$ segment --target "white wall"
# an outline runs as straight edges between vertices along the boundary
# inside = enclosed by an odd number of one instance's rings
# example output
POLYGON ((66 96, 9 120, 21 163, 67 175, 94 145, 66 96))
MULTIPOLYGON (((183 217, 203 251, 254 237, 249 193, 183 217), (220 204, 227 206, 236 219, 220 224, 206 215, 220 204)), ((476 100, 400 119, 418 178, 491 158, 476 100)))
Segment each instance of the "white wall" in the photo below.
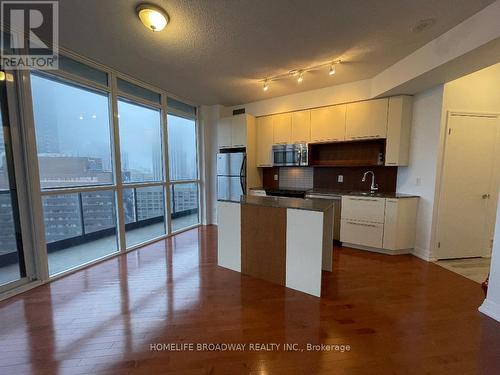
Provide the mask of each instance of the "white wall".
POLYGON ((425 91, 414 96, 410 151, 410 161, 408 167, 398 167, 397 191, 403 193, 414 194, 421 197, 418 210, 415 247, 414 254, 427 260, 431 258, 431 234, 435 194, 436 176, 441 128, 443 93, 444 89, 442 85, 425 91))
POLYGON ((500 322, 500 198, 497 210, 496 228, 491 263, 489 283, 487 297, 479 309, 483 313, 500 322))
POLYGON ((204 161, 202 171, 202 190, 204 206, 202 221, 203 224, 216 224, 217 212, 217 204, 216 156, 218 147, 217 140, 217 124, 220 118, 228 115, 227 108, 219 105, 211 106, 200 106, 199 123, 201 128, 202 156, 204 161))

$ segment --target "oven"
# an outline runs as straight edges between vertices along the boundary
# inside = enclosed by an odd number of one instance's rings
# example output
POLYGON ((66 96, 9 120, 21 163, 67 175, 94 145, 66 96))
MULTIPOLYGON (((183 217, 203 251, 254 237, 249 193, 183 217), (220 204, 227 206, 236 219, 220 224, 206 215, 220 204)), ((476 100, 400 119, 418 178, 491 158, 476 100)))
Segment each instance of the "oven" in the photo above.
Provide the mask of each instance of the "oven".
POLYGON ((308 166, 308 148, 307 144, 300 143, 302 144, 281 144, 272 146, 273 158, 273 166, 308 166))

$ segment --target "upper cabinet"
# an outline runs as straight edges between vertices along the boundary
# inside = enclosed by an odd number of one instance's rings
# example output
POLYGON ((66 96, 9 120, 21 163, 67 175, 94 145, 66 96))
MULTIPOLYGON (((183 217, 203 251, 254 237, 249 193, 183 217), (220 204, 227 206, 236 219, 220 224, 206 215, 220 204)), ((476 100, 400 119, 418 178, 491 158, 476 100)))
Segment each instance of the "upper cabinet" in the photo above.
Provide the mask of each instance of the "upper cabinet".
POLYGON ((353 140, 377 138, 386 138, 387 134, 387 127, 389 100, 386 98, 360 102, 347 104, 346 119, 346 140, 353 140))
POLYGON ((226 148, 231 147, 232 143, 231 133, 232 123, 232 118, 230 117, 225 117, 227 118, 222 118, 219 120, 218 127, 217 135, 218 137, 218 145, 219 149, 222 148, 226 148))
MULTIPOLYGON (((260 117, 257 120, 257 146, 258 152, 257 165, 262 167, 272 166, 272 144, 312 143, 310 157, 311 165, 333 166, 352 165, 366 166, 381 165, 385 159, 385 166, 407 166, 409 161, 410 132, 412 111, 412 96, 397 96, 388 98, 325 107, 260 117), (360 157, 354 159, 353 154, 360 157)), ((221 120, 219 131, 219 141, 234 147, 244 141, 243 137, 236 136, 238 127, 221 120)))
POLYGON ((287 144, 291 143, 291 113, 284 113, 282 114, 278 114, 273 116, 273 144, 287 144))
POLYGON ((291 117, 291 143, 309 143, 311 138, 311 110, 303 110, 305 111, 292 112, 291 117))
POLYGON ((311 142, 331 142, 342 141, 345 139, 346 109, 346 105, 337 105, 333 106, 314 109, 311 110, 311 142))
POLYGON ((219 149, 224 148, 233 148, 246 147, 247 143, 247 115, 243 114, 229 117, 221 118, 218 125, 218 143, 219 149))
POLYGON ((273 166, 272 154, 273 136, 273 116, 266 116, 257 118, 257 123, 256 127, 257 139, 256 143, 257 145, 257 155, 256 162, 258 167, 269 167, 273 166))
POLYGON ((389 98, 389 106, 386 143, 385 162, 385 166, 407 166, 409 162, 409 157, 410 135, 412 116, 412 96, 399 96, 389 98))

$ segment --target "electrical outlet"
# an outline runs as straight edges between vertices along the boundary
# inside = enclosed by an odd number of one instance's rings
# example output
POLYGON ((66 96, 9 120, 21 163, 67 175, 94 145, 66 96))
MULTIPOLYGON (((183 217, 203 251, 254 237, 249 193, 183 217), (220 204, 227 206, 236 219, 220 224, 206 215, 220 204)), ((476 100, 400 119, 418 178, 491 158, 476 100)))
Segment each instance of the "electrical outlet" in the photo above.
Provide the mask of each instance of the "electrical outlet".
POLYGON ((279 177, 278 174, 274 174, 274 181, 278 181, 279 177))
POLYGON ((343 175, 338 175, 337 179, 338 183, 343 183, 343 175))
POLYGON ((416 180, 416 186, 421 186, 422 179, 420 178, 422 177, 417 177, 416 180))

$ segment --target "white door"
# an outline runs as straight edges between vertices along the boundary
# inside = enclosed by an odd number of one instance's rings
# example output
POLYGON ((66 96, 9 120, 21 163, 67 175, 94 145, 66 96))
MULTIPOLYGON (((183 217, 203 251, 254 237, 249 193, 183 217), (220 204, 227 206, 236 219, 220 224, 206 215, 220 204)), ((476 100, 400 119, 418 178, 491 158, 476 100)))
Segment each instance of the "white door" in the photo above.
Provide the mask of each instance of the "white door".
POLYGON ((491 241, 493 237, 494 220, 491 211, 493 204, 496 208, 496 198, 498 187, 497 168, 495 168, 497 156, 498 118, 493 116, 478 116, 451 114, 448 118, 448 126, 446 136, 445 152, 439 205, 437 238, 438 242, 437 259, 489 256, 491 249, 491 241))

